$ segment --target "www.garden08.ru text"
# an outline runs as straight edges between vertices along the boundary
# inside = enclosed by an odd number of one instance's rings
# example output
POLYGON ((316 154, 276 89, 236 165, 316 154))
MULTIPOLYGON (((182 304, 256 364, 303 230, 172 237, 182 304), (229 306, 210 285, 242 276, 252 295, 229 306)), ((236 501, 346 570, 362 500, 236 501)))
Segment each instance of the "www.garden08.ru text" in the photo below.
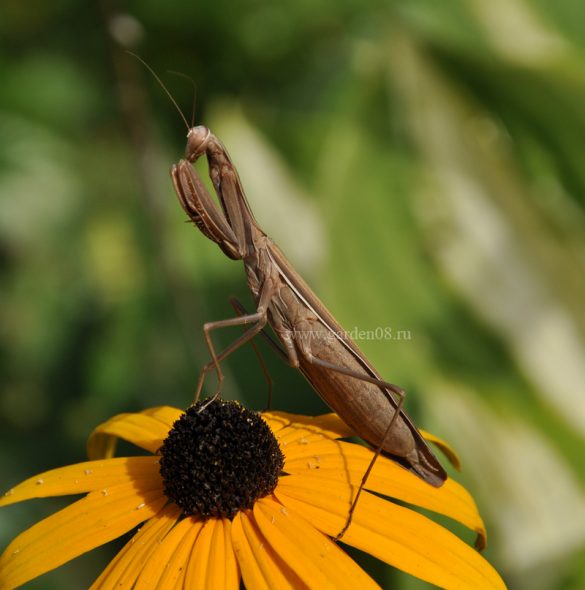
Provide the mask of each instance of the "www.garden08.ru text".
POLYGON ((380 340, 403 341, 411 341, 413 337, 411 330, 394 330, 390 327, 380 326, 374 329, 365 330, 354 327, 350 330, 345 330, 336 333, 331 331, 313 331, 309 330, 305 331, 297 330, 293 331, 293 339, 309 341, 314 340, 332 340, 338 337, 342 339, 350 338, 355 341, 364 340, 380 340))

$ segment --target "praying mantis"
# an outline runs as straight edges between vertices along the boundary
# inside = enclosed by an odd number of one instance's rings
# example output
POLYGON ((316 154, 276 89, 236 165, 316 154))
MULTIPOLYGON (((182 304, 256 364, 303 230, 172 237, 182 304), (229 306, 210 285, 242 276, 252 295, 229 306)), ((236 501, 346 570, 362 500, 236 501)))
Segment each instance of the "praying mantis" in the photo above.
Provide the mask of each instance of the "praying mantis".
MULTIPOLYGON (((376 452, 362 482, 366 480, 379 453, 391 458, 433 486, 440 487, 447 478, 447 474, 403 408, 405 393, 402 389, 384 380, 293 267, 275 243, 259 226, 248 203, 237 171, 221 141, 204 125, 190 127, 187 137, 186 156, 171 168, 171 176, 177 196, 188 217, 206 237, 216 243, 228 258, 243 261, 248 284, 256 305, 254 313, 248 313, 239 305, 239 316, 207 323, 202 327, 212 360, 202 370, 197 387, 198 398, 206 372, 215 369, 221 386, 223 378, 220 363, 240 346, 254 338, 269 324, 282 345, 280 353, 290 366, 299 369, 322 399, 353 431, 374 448, 376 452), (211 337, 213 330, 235 326, 247 326, 247 330, 220 353, 216 353, 211 337), (209 173, 220 207, 214 201, 192 166, 204 154, 207 158, 209 173)), ((353 501, 350 517, 339 537, 347 530, 362 485, 353 501)))

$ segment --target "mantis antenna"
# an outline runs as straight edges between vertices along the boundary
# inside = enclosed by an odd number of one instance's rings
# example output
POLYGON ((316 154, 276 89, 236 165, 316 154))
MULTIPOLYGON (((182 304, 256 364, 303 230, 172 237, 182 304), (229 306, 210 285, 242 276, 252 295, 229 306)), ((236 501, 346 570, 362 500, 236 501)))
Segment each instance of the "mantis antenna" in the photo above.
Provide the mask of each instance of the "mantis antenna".
MULTIPOLYGON (((190 130, 193 125, 189 126, 187 119, 174 98, 166 86, 158 75, 148 63, 139 56, 131 51, 126 52, 131 55, 144 65, 153 76, 167 95, 181 117, 188 131, 190 130)), ((194 118, 194 111, 193 116, 194 118)))

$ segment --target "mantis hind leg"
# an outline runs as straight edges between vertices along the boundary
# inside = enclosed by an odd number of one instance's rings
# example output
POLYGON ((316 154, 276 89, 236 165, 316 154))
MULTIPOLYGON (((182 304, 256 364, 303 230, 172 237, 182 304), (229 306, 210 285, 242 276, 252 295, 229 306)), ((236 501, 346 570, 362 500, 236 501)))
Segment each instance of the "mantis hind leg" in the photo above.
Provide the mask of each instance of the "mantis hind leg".
POLYGON ((305 357, 308 362, 362 381, 372 383, 379 386, 393 407, 394 413, 383 435, 381 442, 377 447, 363 476, 357 491, 351 503, 346 521, 343 527, 333 539, 338 542, 343 536, 351 524, 358 501, 376 462, 381 453, 395 423, 400 415, 406 394, 401 388, 395 385, 377 378, 369 376, 318 358, 308 351, 305 351, 305 357), (398 402, 390 395, 389 390, 398 397, 398 402))

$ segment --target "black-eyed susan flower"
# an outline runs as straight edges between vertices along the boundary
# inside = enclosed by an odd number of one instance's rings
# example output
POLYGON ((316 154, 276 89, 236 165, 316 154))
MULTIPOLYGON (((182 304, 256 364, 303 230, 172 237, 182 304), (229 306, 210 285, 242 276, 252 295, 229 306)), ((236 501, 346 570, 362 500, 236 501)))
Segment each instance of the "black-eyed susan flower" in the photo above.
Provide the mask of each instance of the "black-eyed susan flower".
MULTIPOLYGON (((441 587, 481 590, 506 588, 497 573, 479 553, 452 533, 417 511, 390 501, 388 497, 451 517, 476 532, 481 545, 485 539, 484 525, 468 492, 450 478, 437 490, 386 458, 379 457, 356 506, 352 523, 339 544, 333 540, 345 524, 353 497, 372 456, 372 450, 339 439, 353 435, 334 413, 314 418, 275 412, 258 415, 232 402, 216 401, 205 406, 195 405, 185 413, 170 407, 159 407, 135 414, 120 414, 96 428, 87 443, 90 461, 49 471, 27 480, 6 493, 0 502, 2 506, 32 498, 85 493, 84 497, 26 530, 7 547, 0 559, 0 589, 12 589, 84 553, 140 526, 133 536, 92 585, 92 589, 238 589, 242 578, 247 589, 269 588, 366 589, 377 585, 342 549, 343 544, 354 546, 408 573, 441 587), (151 455, 114 458, 117 439, 124 439, 148 451, 151 455)), ((443 442, 427 437, 445 449, 443 442)))

